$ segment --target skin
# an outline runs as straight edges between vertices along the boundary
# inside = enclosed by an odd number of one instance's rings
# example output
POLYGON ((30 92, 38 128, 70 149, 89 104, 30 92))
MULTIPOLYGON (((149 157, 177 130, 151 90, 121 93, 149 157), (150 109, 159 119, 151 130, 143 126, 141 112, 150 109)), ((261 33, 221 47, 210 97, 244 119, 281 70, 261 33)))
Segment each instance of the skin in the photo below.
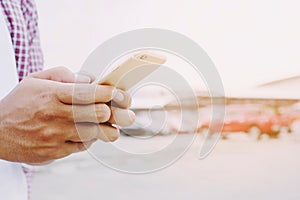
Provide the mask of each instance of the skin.
POLYGON ((111 86, 89 84, 91 79, 87 78, 76 81, 75 75, 66 68, 55 68, 53 69, 36 73, 31 75, 18 84, 13 91, 0 101, 0 159, 15 162, 19 162, 31 164, 38 164, 50 162, 56 159, 62 158, 74 153, 86 150, 89 147, 97 140, 101 140, 105 142, 112 142, 118 139, 119 133, 118 126, 127 126, 132 124, 134 120, 134 113, 127 108, 130 106, 131 100, 128 94, 111 86))

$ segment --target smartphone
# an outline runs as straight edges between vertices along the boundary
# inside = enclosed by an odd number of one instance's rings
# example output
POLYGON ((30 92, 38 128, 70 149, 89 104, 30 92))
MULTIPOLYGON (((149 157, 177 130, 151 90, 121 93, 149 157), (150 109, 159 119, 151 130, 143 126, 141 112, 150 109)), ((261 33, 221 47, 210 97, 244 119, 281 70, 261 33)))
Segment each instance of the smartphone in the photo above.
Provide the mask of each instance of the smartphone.
POLYGON ((99 81, 99 84, 106 85, 110 85, 123 90, 127 90, 129 89, 146 77, 161 66, 167 60, 165 56, 159 55, 151 52, 142 52, 132 56, 116 68, 106 76, 99 81))

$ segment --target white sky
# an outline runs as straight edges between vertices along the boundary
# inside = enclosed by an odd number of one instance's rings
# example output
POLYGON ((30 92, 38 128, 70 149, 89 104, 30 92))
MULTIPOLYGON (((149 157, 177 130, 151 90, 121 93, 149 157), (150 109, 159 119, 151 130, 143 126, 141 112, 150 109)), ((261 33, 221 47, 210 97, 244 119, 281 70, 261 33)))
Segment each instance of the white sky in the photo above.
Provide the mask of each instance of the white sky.
POLYGON ((226 89, 239 89, 278 78, 300 74, 300 0, 183 0, 71 0, 36 0, 39 8, 41 35, 46 61, 46 67, 61 66, 66 66, 75 71, 79 70, 82 64, 91 51, 104 41, 114 35, 134 29, 148 27, 170 29, 184 34, 194 40, 204 48, 215 63, 223 80, 226 89))

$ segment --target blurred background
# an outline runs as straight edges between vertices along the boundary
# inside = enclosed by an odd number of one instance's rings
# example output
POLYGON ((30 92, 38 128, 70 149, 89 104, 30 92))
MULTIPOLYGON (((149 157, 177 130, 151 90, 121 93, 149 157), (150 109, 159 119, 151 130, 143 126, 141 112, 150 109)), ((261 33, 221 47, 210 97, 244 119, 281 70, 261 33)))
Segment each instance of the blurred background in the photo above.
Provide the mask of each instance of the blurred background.
MULTIPOLYGON (((213 134, 213 128, 208 127, 211 112, 209 103, 202 104, 196 108, 192 106, 185 109, 199 110, 199 126, 194 129, 189 126, 190 119, 181 122, 186 126, 178 127, 178 108, 163 90, 156 97, 164 97, 169 100, 161 102, 160 106, 164 107, 163 113, 168 113, 169 119, 165 127, 151 144, 165 145, 172 141, 175 133, 183 133, 179 137, 186 137, 195 131, 199 133, 197 138, 187 154, 167 169, 151 174, 133 175, 119 173, 100 165, 87 153, 78 154, 37 169, 32 189, 32 200, 97 199, 101 198, 110 199, 202 199, 257 199, 261 200, 272 199, 299 199, 300 163, 298 157, 300 153, 300 108, 299 104, 300 72, 300 25, 300 2, 296 0, 197 0, 174 1, 168 0, 87 0, 83 1, 61 0, 36 0, 39 12, 42 46, 45 56, 45 67, 66 66, 75 72, 79 71, 86 58, 100 44, 115 35, 139 28, 162 28, 179 32, 194 40, 206 51, 216 65, 223 82, 227 98, 226 115, 221 139, 218 143, 211 155, 204 160, 197 159, 201 141, 206 133, 213 134)), ((124 135, 121 138, 120 146, 140 150, 139 142, 132 148, 132 138, 124 135)), ((142 106, 137 106, 136 111, 140 123, 146 123, 148 119, 145 111, 142 106)), ((145 132, 134 127, 136 135, 151 134, 156 127, 150 127, 145 132)), ((208 102, 207 94, 199 92, 199 102, 208 102)), ((156 98, 146 91, 144 107, 148 105, 150 98, 156 98)), ((126 166, 126 158, 120 158, 126 166)), ((179 67, 184 65, 177 63, 179 67)))
POLYGON ((197 0, 176 1, 166 0, 162 1, 156 0, 147 1, 143 0, 89 0, 83 1, 61 0, 44 1, 36 0, 39 11, 42 42, 46 60, 46 67, 59 66, 63 65, 77 71, 89 54, 100 44, 115 35, 138 28, 161 28, 173 30, 188 36, 202 46, 215 63, 223 80, 226 89, 245 87, 270 81, 274 79, 300 74, 298 54, 300 46, 299 36, 300 32, 299 21, 300 14, 298 11, 300 2, 296 0, 266 0, 262 1, 256 0, 246 0, 242 1, 234 0, 225 1, 217 0, 197 0))

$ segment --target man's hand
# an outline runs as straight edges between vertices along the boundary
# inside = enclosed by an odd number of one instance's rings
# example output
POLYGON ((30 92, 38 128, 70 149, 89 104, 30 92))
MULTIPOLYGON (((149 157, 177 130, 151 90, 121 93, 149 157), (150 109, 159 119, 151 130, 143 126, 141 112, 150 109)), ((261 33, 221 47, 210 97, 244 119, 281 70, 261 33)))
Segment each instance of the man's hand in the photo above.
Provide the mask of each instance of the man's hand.
POLYGON ((115 141, 119 136, 119 130, 110 124, 125 126, 132 125, 134 118, 134 113, 127 109, 130 105, 131 100, 127 93, 110 86, 88 84, 86 83, 75 83, 76 79, 73 73, 64 68, 56 68, 50 70, 33 74, 25 79, 5 98, 0 101, 0 159, 16 162, 20 162, 32 164, 37 164, 46 162, 61 158, 76 152, 83 151, 98 139, 108 142, 115 141))

